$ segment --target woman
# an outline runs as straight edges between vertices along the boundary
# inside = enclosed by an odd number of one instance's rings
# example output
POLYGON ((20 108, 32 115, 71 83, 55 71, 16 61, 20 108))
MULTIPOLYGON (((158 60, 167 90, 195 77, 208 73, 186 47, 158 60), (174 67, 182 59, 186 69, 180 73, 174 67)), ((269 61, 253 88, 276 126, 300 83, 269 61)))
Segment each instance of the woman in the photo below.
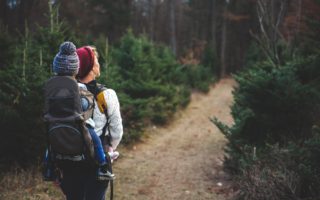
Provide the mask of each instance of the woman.
MULTIPOLYGON (((96 179, 96 173, 97 169, 86 163, 81 164, 77 163, 68 163, 68 165, 63 166, 63 177, 61 183, 61 187, 68 200, 104 200, 106 191, 108 186, 108 181, 100 181, 96 179)), ((102 94, 107 106, 106 113, 100 111, 98 105, 95 105, 93 116, 93 120, 95 124, 94 128, 97 135, 102 139, 107 135, 111 135, 110 145, 110 149, 115 150, 122 139, 123 131, 122 121, 119 102, 115 91, 111 89, 104 89, 102 94)), ((97 92, 101 89, 95 79, 100 76, 100 65, 98 61, 98 54, 95 48, 90 46, 84 46, 76 50, 80 62, 79 71, 77 75, 78 81, 86 85, 88 90, 97 96, 97 92)), ((107 144, 103 141, 104 144, 107 144)))

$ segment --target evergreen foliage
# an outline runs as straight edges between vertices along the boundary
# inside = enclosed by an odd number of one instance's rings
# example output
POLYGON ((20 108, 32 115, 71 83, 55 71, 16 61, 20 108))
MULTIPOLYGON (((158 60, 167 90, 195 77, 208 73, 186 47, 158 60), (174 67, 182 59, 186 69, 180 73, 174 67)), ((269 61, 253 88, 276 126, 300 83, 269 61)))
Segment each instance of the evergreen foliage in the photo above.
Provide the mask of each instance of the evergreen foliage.
POLYGON ((319 23, 312 16, 312 11, 305 18, 309 30, 301 33, 290 43, 280 39, 274 46, 277 50, 278 63, 272 63, 272 55, 263 55, 260 50, 261 46, 251 45, 247 53, 246 62, 247 69, 234 76, 238 84, 233 91, 234 99, 234 104, 231 109, 235 124, 229 127, 213 117, 212 121, 226 136, 228 140, 226 151, 225 167, 235 176, 235 183, 240 191, 234 199, 318 199, 320 186, 319 175, 319 131, 320 91, 319 72, 320 56, 318 47, 319 39, 318 35, 319 29, 319 23))
POLYGON ((320 193, 319 189, 320 185, 320 161, 319 157, 320 151, 320 138, 318 130, 312 137, 304 142, 303 145, 293 145, 291 148, 291 154, 295 163, 291 166, 291 170, 296 172, 299 176, 300 180, 299 186, 299 196, 305 199, 310 199, 319 197, 320 193))
POLYGON ((171 75, 173 80, 178 83, 185 85, 190 88, 193 88, 199 90, 203 92, 208 92, 210 83, 214 82, 215 78, 215 74, 211 71, 210 67, 202 65, 181 65, 177 67, 175 71, 173 71, 171 75))
MULTIPOLYGON (((47 143, 44 126, 42 119, 43 101, 43 92, 42 88, 44 83, 51 75, 51 67, 53 59, 61 43, 66 40, 74 39, 73 35, 69 34, 64 23, 55 21, 51 27, 38 27, 37 31, 33 33, 29 33, 28 26, 26 26, 24 35, 16 38, 12 35, 7 34, 5 30, 0 30, 0 38, 7 42, 1 43, 3 49, 6 50, 3 59, 3 63, 1 60, 0 81, 0 95, 1 99, 0 106, 1 111, 0 115, 1 137, 3 138, 0 142, 1 149, 0 151, 1 163, 7 167, 14 163, 21 166, 26 166, 35 162, 39 159, 42 154, 47 143)), ((55 18, 56 8, 54 8, 52 17, 55 18)))
POLYGON ((122 108, 122 113, 126 130, 125 139, 127 142, 133 140, 139 139, 141 132, 137 131, 142 129, 151 123, 160 124, 166 123, 178 108, 186 106, 189 101, 190 91, 187 83, 176 79, 185 75, 184 72, 176 70, 180 67, 176 61, 172 53, 167 47, 156 45, 143 36, 135 37, 129 29, 127 34, 123 37, 118 45, 112 49, 111 54, 112 62, 108 65, 107 74, 102 76, 101 81, 105 81, 107 86, 115 89, 119 96, 122 108))
POLYGON ((279 145, 271 145, 266 148, 264 152, 260 152, 259 159, 254 161, 243 170, 241 174, 237 176, 237 182, 240 192, 237 199, 283 199, 287 200, 296 199, 317 199, 319 195, 320 175, 320 166, 319 153, 320 146, 319 133, 317 132, 309 139, 300 144, 290 143, 288 146, 280 148, 279 145))
POLYGON ((301 56, 289 61, 279 67, 275 67, 268 61, 253 62, 252 66, 234 76, 238 84, 233 91, 234 103, 231 110, 234 121, 233 126, 227 126, 214 117, 212 121, 227 137, 226 157, 224 165, 236 178, 234 179, 240 191, 235 199, 313 199, 318 197, 320 184, 319 179, 319 147, 319 134, 311 128, 319 123, 320 100, 319 75, 320 71, 318 67, 320 63, 319 54, 308 56, 301 56))
POLYGON ((212 40, 209 44, 206 45, 204 52, 204 54, 201 59, 201 64, 207 68, 210 69, 210 72, 215 75, 216 75, 220 74, 220 70, 219 65, 220 67, 219 59, 217 55, 217 50, 214 48, 212 47, 214 46, 212 40))

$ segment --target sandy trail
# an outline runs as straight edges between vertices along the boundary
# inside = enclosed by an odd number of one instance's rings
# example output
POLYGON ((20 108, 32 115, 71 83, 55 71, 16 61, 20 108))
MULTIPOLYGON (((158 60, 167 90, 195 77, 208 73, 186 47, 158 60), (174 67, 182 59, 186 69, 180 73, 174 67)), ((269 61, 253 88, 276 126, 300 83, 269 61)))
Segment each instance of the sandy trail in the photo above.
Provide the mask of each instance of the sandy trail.
POLYGON ((149 137, 145 139, 131 149, 120 149, 122 157, 114 163, 114 172, 117 176, 115 183, 115 194, 114 199, 121 200, 158 200, 162 199, 173 200, 216 200, 225 199, 226 197, 222 195, 218 195, 217 192, 227 185, 227 177, 221 170, 223 154, 223 150, 226 140, 219 130, 209 121, 209 117, 215 116, 225 123, 232 124, 232 119, 230 112, 230 106, 232 103, 232 89, 235 83, 232 79, 223 79, 210 89, 208 94, 193 93, 191 102, 186 109, 176 115, 174 121, 165 127, 158 128, 152 127, 148 132, 149 137), (222 188, 216 185, 222 183, 222 188))

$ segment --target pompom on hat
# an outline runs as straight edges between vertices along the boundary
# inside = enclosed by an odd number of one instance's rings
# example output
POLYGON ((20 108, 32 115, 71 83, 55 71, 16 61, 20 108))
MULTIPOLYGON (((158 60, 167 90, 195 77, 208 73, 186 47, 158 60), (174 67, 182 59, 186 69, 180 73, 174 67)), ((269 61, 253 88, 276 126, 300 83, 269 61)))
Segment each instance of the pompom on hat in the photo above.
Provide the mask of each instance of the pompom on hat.
POLYGON ((79 60, 78 56, 76 52, 76 46, 71 42, 68 41, 63 43, 60 46, 59 52, 56 55, 53 62, 53 72, 64 75, 75 75, 78 73, 79 67, 79 60))
POLYGON ((76 52, 78 55, 80 63, 79 71, 77 75, 77 77, 81 79, 82 78, 86 77, 93 68, 94 62, 94 53, 91 47, 89 46, 83 46, 85 47, 78 48, 76 51, 76 52))

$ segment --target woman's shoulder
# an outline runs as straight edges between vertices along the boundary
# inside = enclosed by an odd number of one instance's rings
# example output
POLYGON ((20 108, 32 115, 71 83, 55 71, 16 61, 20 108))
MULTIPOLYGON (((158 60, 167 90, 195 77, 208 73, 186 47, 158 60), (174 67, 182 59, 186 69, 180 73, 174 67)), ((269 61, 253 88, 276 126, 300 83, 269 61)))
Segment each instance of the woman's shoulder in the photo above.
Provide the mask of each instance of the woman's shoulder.
POLYGON ((116 93, 113 89, 109 88, 102 84, 98 83, 97 84, 97 88, 99 92, 98 93, 102 92, 101 91, 105 93, 103 94, 112 95, 116 94, 116 93))
POLYGON ((114 96, 116 96, 116 94, 115 90, 114 90, 110 88, 105 88, 103 92, 107 95, 114 96))
POLYGON ((112 103, 113 102, 115 103, 119 101, 116 93, 115 90, 114 90, 110 88, 106 88, 103 92, 104 92, 104 97, 105 95, 106 100, 112 103))
POLYGON ((107 101, 108 112, 111 116, 111 113, 113 113, 113 111, 119 107, 119 102, 116 92, 112 89, 108 88, 103 91, 104 93, 106 103, 107 101))

